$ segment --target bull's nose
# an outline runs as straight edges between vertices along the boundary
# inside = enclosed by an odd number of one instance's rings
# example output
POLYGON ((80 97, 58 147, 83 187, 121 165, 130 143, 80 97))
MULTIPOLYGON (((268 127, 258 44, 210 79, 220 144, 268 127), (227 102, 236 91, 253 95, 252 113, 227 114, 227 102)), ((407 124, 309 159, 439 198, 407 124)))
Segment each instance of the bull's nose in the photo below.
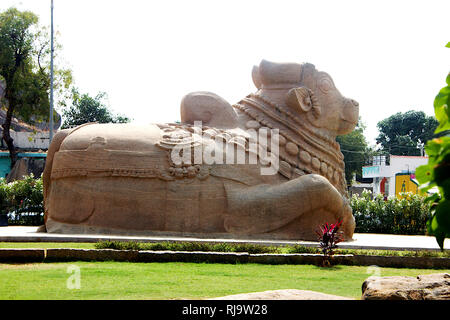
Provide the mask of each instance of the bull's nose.
POLYGON ((355 106, 357 106, 355 107, 359 106, 359 103, 356 101, 352 99, 350 99, 351 103, 355 106))

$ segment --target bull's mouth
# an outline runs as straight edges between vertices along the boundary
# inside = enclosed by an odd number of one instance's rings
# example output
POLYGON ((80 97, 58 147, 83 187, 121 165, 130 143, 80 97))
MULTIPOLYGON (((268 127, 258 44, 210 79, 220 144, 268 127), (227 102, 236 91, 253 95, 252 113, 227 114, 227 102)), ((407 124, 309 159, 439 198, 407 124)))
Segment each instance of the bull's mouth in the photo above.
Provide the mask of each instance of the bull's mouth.
POLYGON ((358 121, 345 119, 346 118, 341 118, 342 121, 348 124, 355 126, 357 125, 358 121))
POLYGON ((339 126, 339 130, 338 134, 340 135, 344 135, 350 133, 354 130, 357 125, 358 121, 345 119, 346 118, 341 118, 341 120, 339 126))
POLYGON ((339 133, 337 133, 341 135, 343 134, 347 134, 353 131, 357 125, 359 120, 359 104, 355 101, 351 99, 347 99, 345 103, 344 107, 341 114, 339 126, 339 133))

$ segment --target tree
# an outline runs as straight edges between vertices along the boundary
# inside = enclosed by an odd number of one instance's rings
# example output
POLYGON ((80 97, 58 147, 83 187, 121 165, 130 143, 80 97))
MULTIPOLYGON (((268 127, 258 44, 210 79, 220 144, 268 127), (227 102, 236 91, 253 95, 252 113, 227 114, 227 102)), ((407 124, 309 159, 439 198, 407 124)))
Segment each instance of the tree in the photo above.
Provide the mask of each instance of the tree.
POLYGON ((82 124, 91 122, 108 123, 126 123, 130 121, 128 117, 120 115, 115 115, 110 111, 108 107, 104 105, 103 101, 107 94, 103 92, 98 93, 94 98, 86 94, 80 94, 78 90, 74 88, 72 91, 72 95, 73 101, 70 107, 63 109, 62 114, 64 119, 63 128, 67 128, 73 126, 77 126, 82 124))
POLYGON ((341 150, 344 156, 345 169, 345 173, 347 184, 351 185, 353 178, 354 174, 356 174, 357 178, 362 178, 362 167, 367 161, 372 153, 370 148, 368 147, 367 142, 364 135, 364 131, 365 127, 360 120, 354 131, 349 134, 337 137, 336 140, 340 144, 341 150))
POLYGON ((381 150, 389 154, 398 155, 417 156, 421 156, 421 150, 418 148, 419 144, 425 143, 434 137, 434 132, 438 125, 438 121, 433 116, 426 116, 424 112, 420 111, 409 111, 405 113, 397 113, 381 121, 377 125, 380 133, 376 140, 381 146, 381 150))
MULTIPOLYGON (((13 7, 0 14, 0 75, 3 79, 6 87, 1 107, 6 109, 6 118, 2 125, 3 131, 2 138, 9 149, 12 168, 17 160, 17 151, 10 133, 11 123, 13 116, 31 124, 48 119, 50 78, 49 71, 50 51, 48 37, 45 36, 46 29, 38 25, 38 17, 33 13, 29 11, 22 12, 13 7)), ((56 88, 68 88, 71 81, 71 70, 56 70, 56 88)))

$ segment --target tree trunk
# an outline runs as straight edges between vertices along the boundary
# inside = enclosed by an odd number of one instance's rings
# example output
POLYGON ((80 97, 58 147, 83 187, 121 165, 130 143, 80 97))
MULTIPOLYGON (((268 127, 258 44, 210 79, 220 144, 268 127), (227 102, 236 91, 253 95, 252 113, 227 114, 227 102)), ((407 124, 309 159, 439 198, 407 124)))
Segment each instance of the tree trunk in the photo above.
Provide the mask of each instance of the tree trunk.
POLYGON ((4 98, 6 99, 7 111, 5 120, 2 125, 3 131, 2 138, 7 145, 10 155, 11 165, 11 169, 13 168, 17 160, 17 152, 14 146, 13 140, 10 135, 10 131, 13 113, 16 106, 16 101, 13 88, 14 86, 14 81, 16 73, 23 64, 24 58, 25 57, 20 51, 15 54, 15 62, 11 72, 4 77, 5 79, 6 85, 4 98))
POLYGON ((6 97, 8 108, 7 106, 7 111, 5 120, 3 124, 2 125, 3 131, 2 138, 5 142, 8 148, 10 155, 11 164, 11 168, 13 168, 17 160, 17 152, 10 134, 10 130, 12 119, 13 111, 15 104, 14 105, 14 100, 9 93, 7 89, 5 93, 5 99, 6 97))

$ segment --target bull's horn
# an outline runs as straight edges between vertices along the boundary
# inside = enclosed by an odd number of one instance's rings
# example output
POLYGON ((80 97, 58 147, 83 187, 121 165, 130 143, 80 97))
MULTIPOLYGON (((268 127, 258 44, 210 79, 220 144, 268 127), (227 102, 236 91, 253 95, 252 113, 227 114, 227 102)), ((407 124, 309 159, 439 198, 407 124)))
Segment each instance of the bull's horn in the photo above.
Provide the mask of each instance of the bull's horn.
POLYGON ((301 65, 296 63, 278 63, 270 62, 266 60, 262 60, 258 69, 259 77, 261 82, 263 86, 268 88, 280 86, 288 84, 299 84, 301 75, 301 65))
POLYGON ((253 82, 255 85, 257 89, 261 89, 261 85, 262 85, 258 66, 255 65, 252 70, 252 76, 253 82))

